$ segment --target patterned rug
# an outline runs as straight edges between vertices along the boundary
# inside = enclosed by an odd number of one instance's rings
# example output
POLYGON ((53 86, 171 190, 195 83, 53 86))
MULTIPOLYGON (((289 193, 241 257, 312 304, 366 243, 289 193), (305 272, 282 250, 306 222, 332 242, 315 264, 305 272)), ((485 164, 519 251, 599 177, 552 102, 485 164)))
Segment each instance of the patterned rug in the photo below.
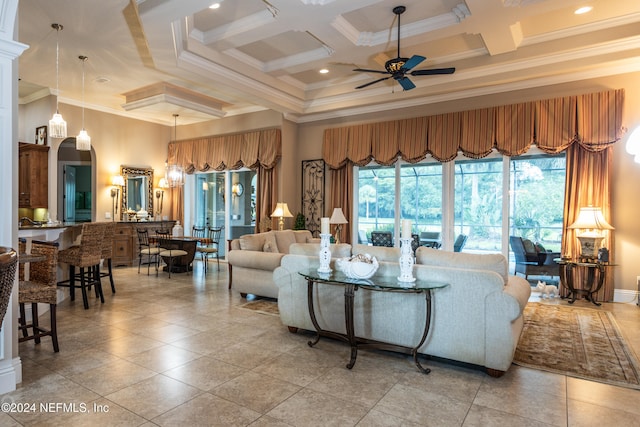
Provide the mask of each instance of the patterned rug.
POLYGON ((240 308, 248 309, 254 311, 264 314, 279 316, 277 300, 258 299, 260 300, 256 300, 247 302, 240 305, 240 308))
POLYGON ((612 314, 604 310, 535 303, 528 303, 524 311, 525 324, 515 354, 514 363, 518 365, 629 388, 640 389, 640 365, 633 351, 625 342, 612 314))

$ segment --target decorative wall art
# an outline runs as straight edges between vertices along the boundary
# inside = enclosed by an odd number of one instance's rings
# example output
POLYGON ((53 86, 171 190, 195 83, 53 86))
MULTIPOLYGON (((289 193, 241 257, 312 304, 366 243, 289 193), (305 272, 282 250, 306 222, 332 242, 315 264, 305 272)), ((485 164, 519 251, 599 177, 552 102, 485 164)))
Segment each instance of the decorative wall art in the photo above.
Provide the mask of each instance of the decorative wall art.
POLYGON ((41 127, 36 127, 35 138, 35 143, 38 145, 47 145, 47 126, 39 126, 41 127))
POLYGON ((306 229, 310 231, 314 237, 320 237, 320 219, 324 213, 325 174, 325 161, 321 160, 314 160, 302 161, 302 211, 306 220, 306 229))

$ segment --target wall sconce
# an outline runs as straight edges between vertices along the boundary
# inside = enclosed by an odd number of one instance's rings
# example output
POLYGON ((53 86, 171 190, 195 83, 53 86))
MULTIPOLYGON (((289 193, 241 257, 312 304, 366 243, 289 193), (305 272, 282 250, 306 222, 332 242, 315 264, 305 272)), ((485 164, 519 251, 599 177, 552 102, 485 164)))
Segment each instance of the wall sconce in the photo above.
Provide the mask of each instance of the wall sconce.
POLYGON ((233 196, 237 197, 241 196, 244 192, 244 188, 242 184, 238 182, 238 183, 233 184, 232 188, 232 192, 233 196))
POLYGON ((112 177, 111 185, 112 184, 111 192, 112 204, 112 219, 114 222, 116 217, 118 213, 118 209, 120 188, 125 185, 124 178, 122 175, 116 175, 112 177))
POLYGON ((277 203, 277 205, 271 216, 279 218, 279 230, 283 230, 284 228, 284 217, 293 217, 288 208, 287 203, 280 202, 282 203, 277 203))
POLYGON ((159 182, 158 187, 155 192, 156 199, 156 215, 160 216, 162 215, 163 207, 164 190, 169 187, 167 179, 163 177, 159 182))
POLYGON ((341 208, 334 208, 332 215, 329 221, 330 224, 336 224, 335 230, 335 236, 336 244, 340 243, 341 232, 343 224, 347 224, 348 222, 344 215, 344 214, 341 208))
POLYGON ((576 236, 580 242, 581 246, 581 258, 596 259, 602 242, 605 237, 600 230, 612 230, 614 229, 604 218, 601 208, 589 206, 580 208, 579 214, 575 222, 568 227, 570 229, 581 229, 586 231, 576 236))

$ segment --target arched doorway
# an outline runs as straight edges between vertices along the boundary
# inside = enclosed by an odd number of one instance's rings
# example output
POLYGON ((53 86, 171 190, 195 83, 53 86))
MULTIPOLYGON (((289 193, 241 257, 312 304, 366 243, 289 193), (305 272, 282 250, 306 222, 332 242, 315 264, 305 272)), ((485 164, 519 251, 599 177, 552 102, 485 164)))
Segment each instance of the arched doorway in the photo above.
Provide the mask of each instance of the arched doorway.
POLYGON ((57 163, 58 167, 57 218, 65 222, 87 222, 95 220, 95 154, 92 147, 90 151, 77 151, 75 137, 68 137, 59 145, 57 163))

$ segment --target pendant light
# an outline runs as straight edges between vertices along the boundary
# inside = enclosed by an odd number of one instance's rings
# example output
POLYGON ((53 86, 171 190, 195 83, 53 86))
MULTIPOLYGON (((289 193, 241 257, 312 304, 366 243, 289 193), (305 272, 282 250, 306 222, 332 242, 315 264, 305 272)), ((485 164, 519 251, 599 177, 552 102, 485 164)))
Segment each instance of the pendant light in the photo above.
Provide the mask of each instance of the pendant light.
POLYGON ((59 92, 59 32, 64 28, 61 24, 54 23, 50 26, 56 30, 56 101, 56 111, 49 123, 49 136, 53 138, 67 138, 67 124, 64 120, 59 112, 58 104, 59 92))
MULTIPOLYGON (((184 185, 184 173, 183 168, 176 164, 172 164, 167 166, 166 173, 166 178, 170 187, 178 187, 184 185)), ((177 141, 177 120, 178 114, 173 114, 174 120, 174 142, 177 141)))
POLYGON ((85 97, 85 62, 87 61, 88 57, 82 55, 78 57, 82 62, 82 129, 76 138, 76 149, 80 151, 89 151, 91 148, 91 138, 86 131, 84 127, 85 97))

